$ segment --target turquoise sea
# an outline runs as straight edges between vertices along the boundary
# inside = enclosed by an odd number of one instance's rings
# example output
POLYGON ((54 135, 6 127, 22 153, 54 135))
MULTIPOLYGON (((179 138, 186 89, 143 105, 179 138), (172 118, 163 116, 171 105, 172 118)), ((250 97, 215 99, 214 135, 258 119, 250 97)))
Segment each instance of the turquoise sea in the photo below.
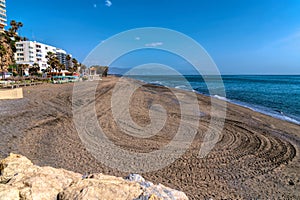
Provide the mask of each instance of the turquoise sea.
POLYGON ((202 76, 192 75, 188 75, 183 78, 178 76, 129 76, 131 77, 149 83, 187 90, 192 90, 196 92, 225 100, 229 102, 237 104, 268 115, 300 125, 300 75, 223 75, 222 78, 225 90, 225 94, 221 92, 217 92, 222 90, 219 83, 215 77, 208 77, 205 82, 202 76), (207 84, 209 81, 208 85, 212 85, 213 91, 208 89, 207 84))

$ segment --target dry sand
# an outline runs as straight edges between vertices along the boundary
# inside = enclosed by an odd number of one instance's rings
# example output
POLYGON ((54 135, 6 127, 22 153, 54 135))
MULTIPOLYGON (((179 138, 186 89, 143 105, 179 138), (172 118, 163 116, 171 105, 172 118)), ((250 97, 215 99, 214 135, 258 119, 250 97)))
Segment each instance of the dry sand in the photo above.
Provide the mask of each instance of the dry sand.
MULTIPOLYGON (((228 104, 226 122, 219 141, 212 151, 203 160, 197 156, 210 120, 210 98, 198 94, 199 103, 201 110, 204 114, 201 118, 197 134, 192 145, 184 155, 168 166, 157 171, 141 174, 147 179, 155 183, 161 183, 167 186, 184 191, 192 199, 300 199, 300 158, 299 154, 300 146, 300 126, 273 118, 236 105, 228 104)), ((11 152, 23 154, 37 164, 63 168, 81 173, 96 172, 120 176, 124 176, 128 174, 108 167, 98 161, 86 149, 79 138, 72 120, 72 94, 73 84, 55 85, 46 84, 24 88, 24 98, 15 100, 0 100, 0 131, 1 135, 0 146, 0 157, 5 157, 11 152)), ((111 107, 111 96, 113 87, 118 78, 110 77, 105 79, 98 85, 96 97, 96 105, 97 115, 100 125, 111 141, 125 149, 138 152, 148 152, 159 149, 168 143, 176 132, 180 118, 180 110, 176 98, 167 88, 149 85, 145 85, 135 93, 131 103, 130 112, 133 120, 142 127, 150 123, 148 108, 150 104, 157 103, 165 107, 168 112, 168 118, 165 126, 158 135, 147 139, 137 139, 122 133, 112 118, 111 107)), ((189 95, 188 91, 183 94, 189 95)))

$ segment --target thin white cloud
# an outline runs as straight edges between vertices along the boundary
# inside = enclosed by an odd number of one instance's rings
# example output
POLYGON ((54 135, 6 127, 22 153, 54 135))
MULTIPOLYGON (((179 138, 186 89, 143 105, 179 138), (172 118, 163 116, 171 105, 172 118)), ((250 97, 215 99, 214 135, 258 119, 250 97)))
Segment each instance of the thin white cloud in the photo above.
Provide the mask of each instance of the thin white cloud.
POLYGON ((140 40, 141 38, 140 37, 136 37, 135 40, 140 40))
POLYGON ((272 49, 300 49, 300 30, 297 31, 279 39, 272 42, 263 46, 263 47, 258 50, 259 51, 264 51, 272 49))
POLYGON ((164 44, 161 42, 155 42, 151 43, 145 44, 146 47, 154 47, 161 46, 164 44))
POLYGON ((272 44, 273 46, 280 45, 292 42, 299 42, 300 40, 300 31, 297 31, 293 33, 276 41, 275 40, 272 44))
POLYGON ((93 7, 96 8, 97 8, 97 4, 93 4, 93 7))
POLYGON ((109 0, 105 0, 105 4, 107 7, 111 7, 112 6, 112 2, 109 0))

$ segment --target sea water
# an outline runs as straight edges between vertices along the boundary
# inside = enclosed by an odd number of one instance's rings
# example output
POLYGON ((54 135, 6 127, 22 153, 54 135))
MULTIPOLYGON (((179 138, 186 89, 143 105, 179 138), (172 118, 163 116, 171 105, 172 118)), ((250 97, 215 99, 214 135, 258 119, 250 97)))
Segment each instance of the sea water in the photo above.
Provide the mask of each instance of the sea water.
POLYGON ((300 75, 222 75, 221 84, 219 79, 213 76, 208 76, 204 78, 202 76, 194 75, 185 75, 184 78, 177 76, 130 76, 133 78, 149 83, 186 90, 190 90, 217 98, 249 108, 255 111, 259 112, 284 120, 300 125, 300 75))

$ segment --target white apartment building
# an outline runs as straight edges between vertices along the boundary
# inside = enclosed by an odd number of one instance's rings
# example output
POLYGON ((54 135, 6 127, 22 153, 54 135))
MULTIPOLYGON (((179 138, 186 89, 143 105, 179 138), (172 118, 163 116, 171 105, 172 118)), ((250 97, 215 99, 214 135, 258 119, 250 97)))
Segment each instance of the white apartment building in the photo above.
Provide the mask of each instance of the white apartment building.
POLYGON ((17 64, 27 64, 31 66, 35 63, 39 64, 40 70, 45 70, 48 66, 46 56, 48 52, 52 52, 52 53, 56 54, 62 64, 67 64, 64 62, 66 62, 65 58, 67 54, 66 55, 66 51, 63 50, 49 45, 44 44, 34 41, 19 41, 21 42, 16 42, 16 48, 15 59, 17 64))
POLYGON ((4 0, 0 0, 0 31, 3 31, 5 26, 7 25, 6 22, 7 22, 6 11, 6 1, 4 0))

